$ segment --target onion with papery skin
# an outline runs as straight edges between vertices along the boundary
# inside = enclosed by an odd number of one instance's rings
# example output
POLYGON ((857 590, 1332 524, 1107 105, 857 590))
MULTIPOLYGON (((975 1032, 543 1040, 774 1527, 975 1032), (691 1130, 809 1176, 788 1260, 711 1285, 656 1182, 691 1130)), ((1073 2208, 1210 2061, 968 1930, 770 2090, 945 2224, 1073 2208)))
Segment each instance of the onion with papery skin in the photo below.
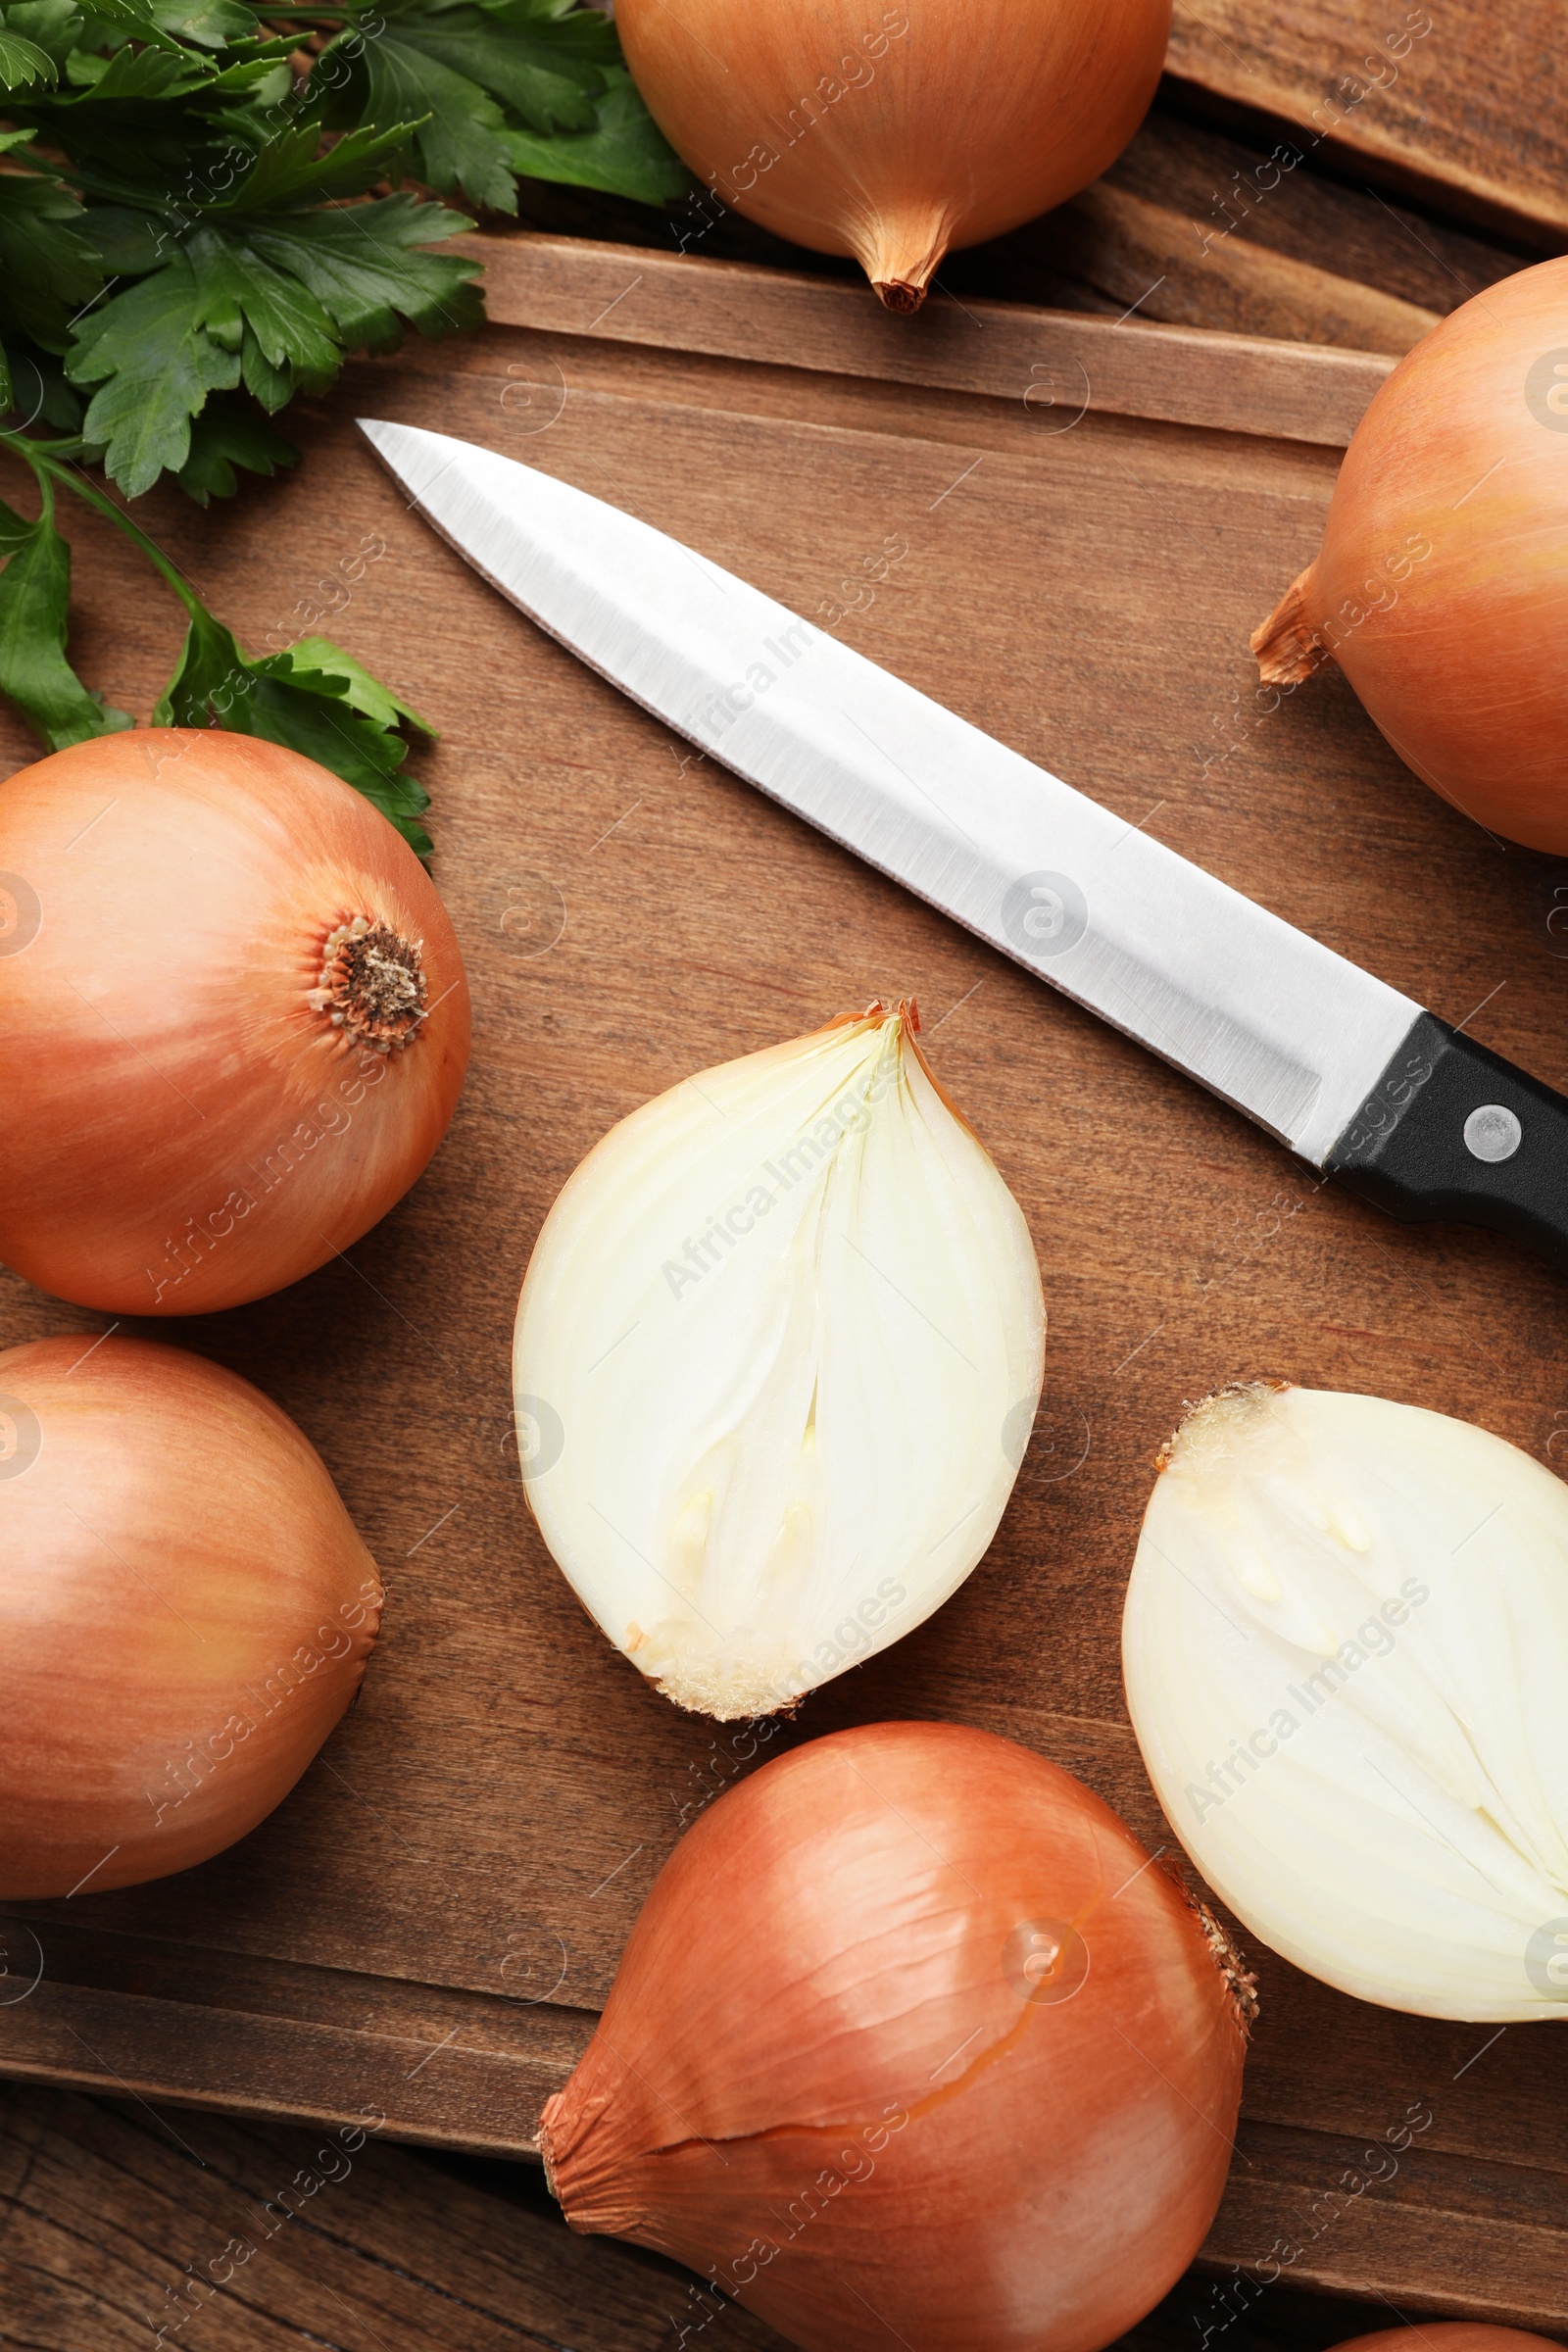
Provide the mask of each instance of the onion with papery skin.
POLYGON ((1167 1448, 1146 1514, 1123 1615, 1123 1671, 1134 1729, 1165 1814, 1208 1884, 1250 1932, 1308 1973, 1356 1997, 1430 2017, 1497 2024, 1568 2018, 1568 1488, 1540 1462, 1487 1431, 1422 1408, 1370 1396, 1256 1383, 1228 1388, 1193 1410, 1167 1448))
POLYGON ((665 1863, 633 1931, 596 2035, 565 2088, 546 2104, 539 2137, 551 2180, 572 2228, 635 2238, 698 2269, 809 2352, 878 2352, 900 2340, 929 2352, 1094 2352, 1152 2309, 1199 2250, 1223 2189, 1238 2109, 1251 1990, 1233 1952, 1110 1810, 1071 1776, 1022 1747, 969 1727, 896 1722, 840 1733, 781 1756, 717 1799, 665 1863))
POLYGON ((917 310, 948 250, 976 244, 1020 224, 1076 193, 1113 162, 1141 123, 1162 70, 1171 0, 906 0, 895 10, 844 0, 618 0, 615 19, 635 82, 666 137, 724 203, 801 246, 858 259, 885 305, 900 313, 917 310))
POLYGON ((1568 852, 1568 665, 1562 657, 1568 599, 1568 257, 1544 262, 1475 295, 1413 348, 1381 387, 1352 436, 1332 500, 1320 553, 1250 640, 1265 684, 1298 684, 1330 657, 1340 664, 1375 723, 1415 775, 1488 829, 1542 851, 1568 852))
POLYGON ((254 1299, 296 1280, 359 1239, 416 1181, 447 1129, 467 1062, 467 988, 452 924, 415 855, 365 797, 304 758, 263 740, 210 730, 138 730, 83 742, 10 777, 0 789, 0 1259, 47 1292, 116 1314, 191 1314, 254 1299))
POLYGON ((1378 2330, 1352 2337, 1333 2348, 1333 2352, 1562 2352, 1561 2342, 1529 2331, 1486 2323, 1423 2321, 1420 2325, 1378 2330))
POLYGON ((607 1636, 676 1703, 725 1719, 770 1713, 897 1639, 946 1601, 986 1551, 1010 1494, 1034 1418, 1043 1376, 1044 1301, 1029 1230, 1000 1172, 923 1063, 912 1005, 888 1014, 881 1007, 696 1075, 620 1121, 576 1169, 540 1231, 519 1300, 514 1355, 518 1446, 526 1494, 550 1551, 607 1636))
POLYGON ((291 1419, 238 1376, 188 1352, 126 1338, 74 1336, 30 1343, 0 1353, 0 1897, 24 1898, 103 1891, 178 1872, 223 1849, 263 1821, 297 1782, 356 1693, 378 1628, 381 1581, 319 1457, 291 1419))

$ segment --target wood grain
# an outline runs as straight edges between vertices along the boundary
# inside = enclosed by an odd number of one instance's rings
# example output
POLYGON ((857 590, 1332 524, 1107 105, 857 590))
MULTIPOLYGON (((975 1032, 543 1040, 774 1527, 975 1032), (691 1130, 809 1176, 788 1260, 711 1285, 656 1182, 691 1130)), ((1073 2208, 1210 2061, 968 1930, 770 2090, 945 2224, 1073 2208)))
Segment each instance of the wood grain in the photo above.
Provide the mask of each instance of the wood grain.
MULTIPOLYGON (((1189 1398, 1239 1373, 1371 1390, 1477 1419, 1550 1459, 1568 1416, 1554 1374, 1568 1332, 1562 1284, 1496 1236, 1398 1227, 1305 1176, 1246 1123, 705 761, 517 618, 406 512, 350 425, 354 412, 405 416, 484 441, 625 504, 815 618, 890 533, 908 554, 842 632, 864 651, 1559 1087, 1568 1081, 1559 945, 1544 928, 1554 868, 1491 844, 1403 771, 1334 677, 1270 711, 1252 700, 1247 631, 1313 550, 1337 465, 1330 447, 1087 410, 1069 426, 1006 398, 576 335, 504 329, 355 372, 335 401, 303 411, 307 457, 295 478, 220 515, 155 495, 150 526, 246 642, 325 626, 445 728, 428 762, 437 873, 475 992, 475 1062, 451 1136, 416 1192, 343 1261, 257 1306, 158 1332, 234 1365, 277 1397, 320 1447, 392 1592, 362 1702, 273 1819, 226 1856, 174 1881, 33 1909, 6 1925, 13 1989, 36 1936, 43 1980, 0 2008, 0 2069, 146 2098, 339 2121, 375 2105, 392 2133, 524 2154, 541 2099, 580 2048, 639 1903, 683 1825, 752 1764, 730 1735, 675 1713, 601 1642, 537 1542, 511 1452, 507 1348, 516 1289, 538 1224, 572 1165, 614 1118, 686 1074, 881 994, 919 994, 935 1067, 997 1156, 1036 1235, 1051 1319, 1047 1396, 1010 1508, 987 1561, 935 1621, 817 1695, 777 1743, 892 1714, 971 1721, 1023 1740, 1082 1774, 1154 1845, 1169 1843, 1124 1719, 1115 1629, 1152 1452, 1189 1398)), ((1257 1952, 1265 2007, 1248 2078, 1242 2161, 1207 2253, 1217 2266, 1261 2267, 1324 2167, 1424 2099, 1434 2120, 1396 2189, 1397 2221, 1367 2195, 1304 2250, 1296 2274, 1326 2287, 1568 2328, 1568 2036, 1440 2026, 1348 2002, 1257 1952)), ((179 633, 119 540, 73 517, 83 666, 118 703, 147 710, 179 633)), ((0 1338, 102 1326, 3 1278, 0 1338)))
POLYGON ((0 2095, 0 2341, 47 2352, 152 2352, 161 2327, 164 2344, 197 2352, 297 2352, 321 2345, 359 2352, 514 2352, 523 2345, 563 2352, 675 2352, 679 2327, 710 2314, 707 2341, 724 2352, 778 2352, 783 2340, 735 2303, 716 2309, 674 2265, 608 2240, 575 2238, 552 2211, 541 2179, 534 2194, 489 2190, 364 2133, 306 2133, 212 2117, 172 2117, 130 2102, 111 2107, 71 2093, 0 2095))
MULTIPOLYGON (((866 287, 740 263, 717 264, 509 230, 454 239, 454 247, 484 263, 487 311, 498 323, 984 395, 1017 404, 1057 423, 1082 409, 1343 447, 1395 362, 1392 356, 1050 311, 937 292, 912 319, 890 315, 866 287)), ((1386 302, 1376 310, 1404 349, 1432 320, 1392 315, 1386 302)), ((1152 212, 1140 199, 1105 191, 1101 203, 1152 212)))
MULTIPOLYGON (((1114 221, 1072 262, 1083 283, 1101 283, 1117 309, 1145 294, 1142 315, 1269 336, 1382 350, 1401 350, 1416 318, 1439 318, 1521 265, 1521 254, 1398 204, 1358 177, 1335 178, 1306 159, 1292 161, 1303 142, 1234 139, 1156 105, 1124 154, 1085 197, 1104 192, 1135 197, 1163 217, 1157 286, 1143 269, 1144 253, 1116 237, 1114 221)), ((1048 253, 1056 242, 1057 214, 1003 242, 998 261, 1011 261, 1020 244, 1048 253)))
POLYGON ((1259 9, 1250 0, 1176 0, 1167 71, 1181 84, 1276 121, 1306 152, 1347 171, 1366 172, 1461 216, 1558 251, 1568 230, 1568 102, 1561 11, 1554 0, 1530 0, 1501 12, 1479 0, 1438 0, 1434 7, 1391 5, 1389 0, 1306 0, 1299 6, 1259 9))
MULTIPOLYGON (((657 2256, 608 2240, 572 2237, 535 2171, 419 2155, 370 2133, 362 2144, 273 2126, 162 2113, 135 2104, 14 2086, 0 2089, 0 2340, 38 2352, 152 2352, 158 2326, 185 2352, 776 2352, 783 2340, 752 2315, 657 2256)), ((1229 2328, 1225 2352, 1317 2352, 1389 2318, 1387 2308, 1294 2291, 1249 2294, 1235 2311, 1225 2289, 1187 2278, 1113 2352, 1192 2352, 1197 2328, 1229 2328)))

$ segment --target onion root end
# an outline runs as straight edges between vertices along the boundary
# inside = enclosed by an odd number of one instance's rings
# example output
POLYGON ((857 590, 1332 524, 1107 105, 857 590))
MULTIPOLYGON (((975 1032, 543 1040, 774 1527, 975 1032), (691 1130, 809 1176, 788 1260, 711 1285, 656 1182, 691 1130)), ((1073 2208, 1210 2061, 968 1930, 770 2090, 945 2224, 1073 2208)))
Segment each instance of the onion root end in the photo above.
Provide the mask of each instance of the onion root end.
POLYGON ((1203 1904, 1188 1896, 1200 1924, 1213 1961, 1226 1985, 1233 2016, 1244 2042, 1250 2042, 1251 2031, 1259 2012, 1255 1974, 1246 1968, 1245 1957, 1214 1914, 1203 1904))
POLYGON ((1309 565, 1290 586, 1270 615, 1250 636, 1250 645, 1258 662, 1261 679, 1268 685, 1300 684, 1333 657, 1308 616, 1305 592, 1314 567, 1309 565))
POLYGON ((889 311, 902 316, 913 316, 923 305, 926 290, 924 285, 901 280, 873 280, 872 284, 883 306, 889 311))

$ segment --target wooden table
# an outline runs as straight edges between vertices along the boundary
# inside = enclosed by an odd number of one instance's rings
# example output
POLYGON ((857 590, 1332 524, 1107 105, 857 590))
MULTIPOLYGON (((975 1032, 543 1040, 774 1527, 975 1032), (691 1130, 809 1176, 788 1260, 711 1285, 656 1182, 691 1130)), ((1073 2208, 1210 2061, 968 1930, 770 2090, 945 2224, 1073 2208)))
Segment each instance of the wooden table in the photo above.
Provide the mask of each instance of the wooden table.
MULTIPOLYGON (((1180 330, 1203 286, 1160 287, 1118 328, 1115 295, 1213 136, 1169 114, 1061 225, 1056 318, 991 311, 1001 281, 1038 298, 1042 228, 943 272, 951 296, 901 345, 832 269, 763 282, 697 269, 725 238, 765 270, 778 257, 730 222, 680 263, 540 246, 493 271, 498 324, 476 339, 365 369, 302 418, 308 457, 293 481, 203 516, 172 497, 146 502, 152 526, 248 644, 328 627, 444 726, 427 774, 436 863, 475 988, 475 1065, 452 1135, 425 1181, 345 1262, 243 1312, 160 1330, 257 1378, 319 1445, 392 1589, 364 1701, 275 1818, 231 1854, 176 1882, 29 1911, 45 1968, 31 1996, 0 2009, 0 2068, 47 2087, 6 2092, 6 2328, 71 2352, 204 2254, 228 2193, 253 2198, 298 2141, 285 2127, 181 2116, 186 2102, 343 2129, 386 2117, 347 2187, 197 2324, 192 2341, 252 2342, 662 2342, 673 2278, 618 2247, 576 2247, 525 2201, 498 2228, 494 2183, 391 2147, 392 2136, 515 2157, 583 2044, 636 1908, 682 1825, 744 1768, 730 1735, 674 1713, 599 1641, 536 1540, 511 1453, 506 1343, 526 1251, 556 1189, 604 1127, 660 1086, 882 993, 919 992, 934 1063, 998 1157, 1036 1234, 1051 1317, 1046 1401, 1003 1535, 971 1582, 931 1625, 813 1699, 793 1738, 890 1714, 964 1718, 1028 1740, 1100 1788, 1153 1846, 1167 1840, 1124 1718, 1113 1635, 1153 1450, 1189 1397, 1238 1373, 1375 1390, 1476 1418, 1553 1459, 1568 1413, 1545 1378, 1565 1327, 1562 1285, 1494 1236, 1402 1230, 1304 1176, 1260 1134, 671 740, 508 611, 402 508, 347 421, 357 407, 463 431, 637 508, 812 616, 890 530, 910 550, 876 604, 842 625, 852 642, 1559 1086, 1568 1071, 1544 861, 1494 847, 1406 775, 1333 676, 1274 714, 1253 704, 1245 632, 1313 548, 1341 446, 1400 336, 1452 300, 1446 270, 1500 275, 1511 256, 1464 229, 1422 230, 1452 263, 1373 270, 1374 204, 1302 168, 1245 267, 1243 230, 1210 280, 1224 325, 1251 336, 1219 352, 1180 330), (1317 252, 1306 340, 1359 284, 1361 338, 1311 354, 1263 347, 1304 286, 1292 235, 1317 252)), ((1433 2130, 1388 2189, 1340 2201, 1290 2274, 1294 2283, 1568 2330, 1568 2039, 1420 2023, 1351 2003, 1256 1951, 1264 1998, 1232 2184, 1204 2256, 1211 2272, 1255 2269, 1414 2097, 1433 2107, 1433 2130)), ((75 526, 83 663, 114 700, 146 710, 178 636, 119 543, 75 526)), ((1254 2316, 1200 2282, 1175 2317, 1255 2343, 1291 2299, 1280 2287, 1254 2316)), ((4 1337, 102 1327, 3 1279, 4 1337)), ((620 235, 623 213, 550 192, 551 225, 620 235)), ((769 2340, 734 2312, 727 2341, 769 2340)), ((1302 2341, 1354 2331, 1314 2316, 1302 2341)))
MULTIPOLYGON (((782 2352, 784 2339, 732 2302, 719 2311, 683 2271, 641 2249, 570 2235, 535 2168, 438 2158, 377 2138, 328 2167, 337 2177, 280 2222, 277 2193, 316 2167, 320 2136, 294 2128, 146 2107, 61 2090, 0 2084, 0 2342, 34 2352, 148 2352, 158 2326, 192 2313, 165 2341, 210 2352, 679 2352, 682 2341, 708 2352, 782 2352), (209 2302, 192 2290, 188 2266, 204 2270, 234 2241, 252 2249, 209 2302)), ((1227 2352, 1324 2352, 1351 2331, 1393 2323, 1386 2307, 1281 2288, 1250 2299, 1225 2335, 1227 2352)), ((1218 2284, 1194 2276, 1116 2347, 1114 2352, 1193 2352, 1203 2330, 1226 2327, 1218 2284)))

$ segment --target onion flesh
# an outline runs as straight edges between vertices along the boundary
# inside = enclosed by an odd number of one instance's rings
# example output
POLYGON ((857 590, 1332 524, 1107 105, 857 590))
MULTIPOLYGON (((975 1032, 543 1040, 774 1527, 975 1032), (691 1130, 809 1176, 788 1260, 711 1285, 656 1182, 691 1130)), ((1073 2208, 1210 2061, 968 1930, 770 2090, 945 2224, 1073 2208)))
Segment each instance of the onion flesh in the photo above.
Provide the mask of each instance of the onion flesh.
POLYGON ((1105 1805, 1063 1771, 1013 1743, 966 1727, 895 1722, 835 1734, 771 1762, 712 1804, 667 1861, 636 1924, 596 2035, 569 2082, 545 2108, 540 2146, 570 2226, 634 2238, 696 2268, 810 2352, 877 2352, 900 2339, 929 2352, 1094 2352, 1139 2319, 1181 2274, 1203 2238, 1225 2181, 1240 2095, 1250 1984, 1223 1940, 1105 1805))
POLYGON ((514 1350, 518 1441, 526 1495, 551 1552, 606 1635, 676 1703, 725 1719, 771 1712, 887 1645, 948 1599, 989 1546, 1022 1460, 1043 1379, 1045 1311, 1032 1242, 1020 1209, 979 1141, 943 1095, 917 1050, 913 1007, 869 1012, 696 1075, 625 1118, 584 1159, 552 1208, 533 1252, 519 1302, 514 1350))
POLYGON ((885 305, 902 313, 917 310, 947 251, 997 236, 1068 198, 1108 167, 1133 136, 1155 89, 1167 42, 1171 0, 1040 0, 1023 10, 1012 0, 906 0, 898 9, 863 9, 851 0, 618 0, 615 18, 634 79, 659 124, 687 163, 731 207, 798 245, 858 259, 885 305))
POLYGON ((1541 851, 1568 852, 1568 668, 1562 657, 1564 612, 1568 610, 1568 257, 1524 270, 1464 303, 1408 353, 1379 390, 1351 439, 1332 500, 1320 552, 1250 640, 1266 684, 1298 684, 1330 658, 1338 662, 1378 728, 1416 776, 1488 829, 1541 851))
POLYGON ((1146 1515, 1125 1605, 1123 1654, 1127 1700, 1146 1765, 1171 1824, 1207 1883, 1250 1931, 1308 1973, 1358 1998, 1432 2017, 1500 2024, 1568 2018, 1568 1488, 1540 1463, 1489 1432, 1440 1414, 1372 1396, 1248 1383, 1220 1393, 1191 1413, 1167 1450, 1146 1515))
POLYGON ((237 1376, 193 1354, 114 1334, 97 1342, 79 1335, 32 1342, 0 1354, 0 1898, 85 1895, 181 1871, 230 1845, 270 1813, 298 1780, 358 1690, 377 1630, 382 1593, 378 1573, 316 1451, 286 1414, 237 1376))
POLYGON ((469 1018, 466 985, 452 923, 413 852, 363 796, 309 760, 267 741, 210 730, 136 730, 80 743, 8 778, 0 790, 0 1259, 46 1292, 113 1314, 180 1315, 230 1306, 282 1288, 349 1247, 410 1188, 449 1125, 466 1063, 469 1018))

